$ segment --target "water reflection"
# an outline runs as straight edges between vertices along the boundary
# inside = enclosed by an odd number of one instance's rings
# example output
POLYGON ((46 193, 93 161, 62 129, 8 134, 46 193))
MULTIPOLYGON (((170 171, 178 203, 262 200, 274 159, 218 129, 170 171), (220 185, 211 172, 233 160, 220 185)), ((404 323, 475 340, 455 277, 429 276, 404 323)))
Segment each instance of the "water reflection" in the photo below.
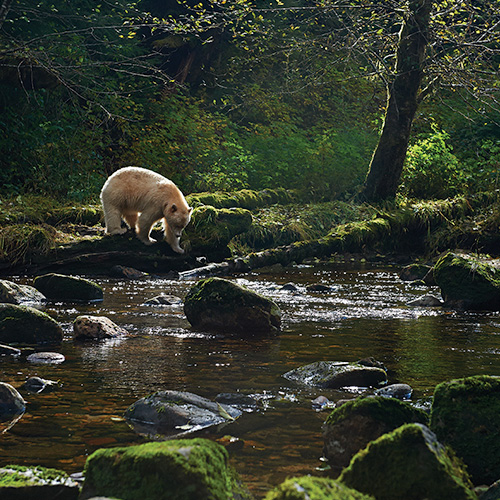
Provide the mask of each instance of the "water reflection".
POLYGON ((327 414, 313 410, 311 401, 322 394, 332 401, 357 395, 338 390, 320 390, 299 386, 283 378, 282 374, 301 365, 321 360, 354 361, 372 355, 389 368, 389 381, 409 383, 414 389, 413 401, 424 401, 431 395, 436 384, 449 379, 482 373, 500 376, 500 321, 498 313, 455 313, 438 308, 408 307, 409 300, 428 293, 439 294, 439 290, 413 286, 398 280, 397 269, 389 268, 303 267, 284 269, 280 274, 249 274, 234 279, 238 282, 274 299, 283 309, 283 331, 278 336, 245 338, 209 334, 191 329, 180 306, 145 306, 144 301, 160 294, 170 294, 183 298, 194 282, 150 278, 134 282, 108 279, 97 280, 105 290, 104 302, 90 305, 49 304, 43 308, 64 326, 65 337, 60 349, 67 361, 59 366, 32 366, 23 355, 20 359, 5 359, 0 362, 4 381, 19 388, 30 375, 60 381, 61 388, 53 393, 23 394, 28 403, 26 414, 10 430, 0 436, 0 459, 1 463, 40 464, 74 472, 82 469, 87 455, 99 447, 137 443, 145 440, 130 429, 122 418, 125 409, 136 400, 155 391, 165 389, 189 391, 211 399, 223 391, 254 395, 260 402, 260 410, 243 416, 223 429, 201 432, 202 436, 220 440, 227 433, 239 439, 238 445, 230 449, 232 461, 257 496, 263 496, 268 489, 291 475, 316 474, 322 450, 321 425, 327 414), (105 315, 129 332, 128 336, 99 343, 75 344, 72 340, 72 322, 80 314, 105 315), (328 293, 308 292, 305 286, 319 283, 332 287, 328 293), (283 285, 292 282, 297 288, 293 291, 282 290, 283 285))

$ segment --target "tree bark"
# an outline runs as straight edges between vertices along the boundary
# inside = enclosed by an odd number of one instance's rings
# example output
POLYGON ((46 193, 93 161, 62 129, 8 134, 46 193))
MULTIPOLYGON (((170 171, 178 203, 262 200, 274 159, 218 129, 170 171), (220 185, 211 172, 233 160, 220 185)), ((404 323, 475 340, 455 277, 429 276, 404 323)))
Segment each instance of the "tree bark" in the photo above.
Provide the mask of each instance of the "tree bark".
POLYGON ((432 0, 410 0, 408 13, 400 32, 397 52, 395 78, 387 88, 388 98, 383 128, 371 161, 369 171, 360 197, 367 201, 376 201, 394 197, 399 183, 408 146, 412 123, 420 100, 419 93, 424 71, 424 62, 426 47, 428 43, 429 24, 432 0))

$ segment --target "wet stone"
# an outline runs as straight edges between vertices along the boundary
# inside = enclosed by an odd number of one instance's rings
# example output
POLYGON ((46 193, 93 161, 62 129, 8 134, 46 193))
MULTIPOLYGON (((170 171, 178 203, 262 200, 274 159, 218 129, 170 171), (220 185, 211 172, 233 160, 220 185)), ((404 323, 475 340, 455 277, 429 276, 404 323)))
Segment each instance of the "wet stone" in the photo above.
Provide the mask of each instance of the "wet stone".
POLYGON ((1 344, 0 345, 0 356, 12 356, 17 357, 21 355, 21 350, 13 347, 1 344))
POLYGON ((63 354, 54 352, 38 352, 32 354, 27 357, 27 361, 34 364, 60 364, 65 361, 65 357, 63 354))
POLYGON ((19 304, 34 303, 42 303, 46 297, 35 288, 28 285, 22 285, 6 280, 0 280, 0 303, 7 303, 21 305, 19 304))
POLYGON ((134 279, 140 279, 144 278, 148 275, 134 268, 118 265, 114 265, 110 270, 110 277, 129 279, 133 280, 134 279))
POLYGON ((407 303, 408 306, 427 307, 438 307, 443 305, 443 301, 437 297, 433 295, 425 295, 412 300, 407 303))
POLYGON ((101 287, 92 281, 83 278, 53 273, 35 277, 34 284, 35 288, 44 294, 49 300, 67 302, 91 302, 103 300, 103 291, 101 287))
POLYGON ((15 417, 24 414, 26 402, 18 391, 12 386, 6 383, 0 382, 0 421, 3 422, 10 420, 15 417))
POLYGON ((312 284, 305 287, 308 292, 310 292, 325 293, 333 291, 333 287, 327 285, 321 284, 312 284))
POLYGON ((248 412, 252 412, 258 410, 258 403, 256 399, 250 396, 242 394, 234 393, 221 393, 216 396, 215 401, 218 403, 232 406, 242 411, 248 412))
POLYGON ((164 294, 148 299, 143 303, 146 305, 161 306, 178 305, 183 303, 182 298, 172 295, 167 294, 164 294))
POLYGON ((98 340, 118 337, 127 334, 127 331, 117 325, 107 317, 101 316, 82 315, 77 317, 73 323, 74 335, 74 340, 98 340))
POLYGON ((28 379, 23 385, 23 387, 26 391, 34 393, 50 392, 54 390, 58 387, 58 382, 41 378, 42 377, 34 376, 28 379))
POLYGON ((391 385, 378 389, 375 392, 376 395, 385 397, 389 397, 398 399, 403 400, 410 399, 412 394, 413 390, 408 384, 391 384, 391 385))

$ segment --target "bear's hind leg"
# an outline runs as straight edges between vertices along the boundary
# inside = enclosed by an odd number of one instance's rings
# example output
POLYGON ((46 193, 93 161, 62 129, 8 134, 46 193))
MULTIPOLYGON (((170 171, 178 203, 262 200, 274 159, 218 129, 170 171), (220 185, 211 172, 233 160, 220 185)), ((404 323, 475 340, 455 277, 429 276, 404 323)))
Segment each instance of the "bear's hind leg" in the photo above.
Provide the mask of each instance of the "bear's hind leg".
POLYGON ((128 230, 126 228, 122 228, 121 223, 121 214, 119 210, 115 208, 111 208, 107 207, 103 203, 104 216, 106 229, 105 232, 110 235, 123 234, 128 230))

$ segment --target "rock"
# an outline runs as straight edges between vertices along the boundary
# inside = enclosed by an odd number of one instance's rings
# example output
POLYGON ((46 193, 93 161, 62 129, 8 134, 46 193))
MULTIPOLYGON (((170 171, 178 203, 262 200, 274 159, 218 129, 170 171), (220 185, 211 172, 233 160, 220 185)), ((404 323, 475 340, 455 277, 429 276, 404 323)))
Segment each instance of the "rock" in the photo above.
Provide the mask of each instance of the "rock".
POLYGON ((309 292, 313 292, 326 293, 332 291, 333 289, 332 287, 327 285, 321 284, 312 284, 306 286, 306 290, 309 292))
POLYGON ((75 340, 98 340, 118 337, 127 334, 127 331, 117 325, 112 321, 106 317, 102 316, 81 315, 76 318, 73 323, 74 335, 73 334, 75 340))
POLYGON ((65 357, 63 354, 55 352, 37 352, 32 354, 27 357, 27 361, 28 361, 34 364, 60 364, 65 361, 65 357))
POLYGON ((428 420, 427 414, 423 411, 415 408, 409 404, 395 399, 388 399, 380 397, 367 397, 349 401, 334 409, 323 424, 323 437, 324 441, 323 454, 327 457, 332 468, 339 470, 348 465, 353 456, 371 442, 382 435, 395 429, 406 423, 418 422, 427 424, 428 420))
POLYGON ((265 500, 363 500, 375 500, 372 496, 365 495, 332 479, 323 477, 304 476, 297 478, 292 478, 288 479, 272 490, 266 495, 265 500))
POLYGON ((214 402, 192 393, 166 390, 157 392, 133 403, 125 412, 125 417, 139 433, 152 434, 158 434, 170 436, 190 433, 219 424, 231 422, 241 416, 242 412, 231 406, 214 402))
POLYGON ((153 305, 157 306, 157 305, 161 306, 166 305, 166 306, 171 305, 176 305, 184 303, 181 298, 173 295, 163 294, 146 300, 144 303, 146 305, 153 305))
MULTIPOLYGON (((488 487, 484 487, 480 488, 481 492, 477 494, 480 500, 499 500, 500 498, 500 480, 498 480, 490 486, 488 487)), ((477 493, 477 488, 476 491, 477 493)))
POLYGON ((435 435, 423 424, 406 424, 391 432, 381 436, 355 455, 348 467, 344 469, 338 480, 342 483, 361 492, 372 495, 378 500, 441 500, 445 499, 462 500, 477 500, 463 465, 438 442, 435 435))
POLYGON ((437 297, 433 295, 425 295, 412 300, 407 303, 408 306, 425 307, 438 307, 443 305, 443 301, 437 297))
POLYGON ((219 331, 251 335, 255 333, 273 333, 279 331, 281 320, 281 312, 279 308, 273 301, 228 280, 220 278, 208 278, 197 282, 189 291, 184 302, 184 311, 189 321, 193 327, 210 331, 219 331))
POLYGON ((87 460, 85 467, 85 480, 80 499, 85 500, 95 496, 105 496, 124 499, 161 500, 173 499, 192 500, 208 499, 213 500, 250 499, 250 495, 241 487, 236 473, 228 463, 228 455, 223 446, 209 440, 199 438, 148 443, 120 448, 110 448, 97 450, 87 460))
POLYGON ((232 269, 229 262, 225 261, 226 262, 214 263, 208 264, 208 265, 192 269, 180 272, 178 278, 183 279, 206 278, 216 276, 226 276, 230 274, 232 269))
POLYGON ((412 394, 413 390, 408 384, 398 384, 392 384, 388 386, 375 390, 375 395, 386 397, 394 398, 402 400, 410 399, 412 394))
POLYGON ((134 268, 118 265, 111 267, 109 275, 112 277, 119 278, 131 279, 129 280, 137 279, 141 279, 147 277, 147 274, 134 268))
POLYGON ((239 409, 240 411, 251 412, 258 410, 258 404, 256 399, 250 396, 242 394, 236 393, 221 393, 216 396, 215 401, 218 403, 228 405, 235 408, 239 409))
POLYGON ((355 363, 350 363, 330 361, 318 361, 295 369, 288 372, 283 375, 286 379, 291 380, 315 387, 336 389, 344 387, 356 386, 361 387, 377 387, 387 382, 387 377, 386 373, 383 369, 376 367, 365 366, 355 363))
POLYGON ((357 363, 363 366, 380 368, 387 372, 387 370, 383 363, 375 359, 375 358, 371 356, 369 357, 363 358, 357 361, 357 363))
POLYGON ((242 208, 224 208, 218 209, 208 205, 204 205, 194 209, 192 215, 191 222, 186 228, 184 233, 186 243, 194 254, 206 256, 207 255, 211 258, 216 256, 224 258, 230 256, 230 252, 228 248, 228 244, 234 236, 246 232, 252 224, 252 215, 250 211, 242 208))
POLYGON ((5 345, 0 344, 0 356, 12 356, 17 357, 21 355, 21 350, 16 348, 5 345))
POLYGON ((37 376, 33 376, 28 379, 23 385, 24 389, 29 392, 34 393, 50 392, 56 389, 58 385, 58 382, 45 379, 41 378, 37 376))
POLYGON ((458 456, 465 462, 474 484, 491 484, 500 477, 500 377, 486 376, 474 376, 442 383, 435 388, 431 414, 431 428, 443 444, 451 446, 458 456))
POLYGON ((428 273, 432 269, 431 266, 415 263, 406 266, 402 269, 399 275, 400 279, 404 281, 412 281, 423 280, 428 273))
POLYGON ((470 255, 449 252, 439 259, 434 269, 434 276, 437 284, 441 289, 441 293, 445 302, 445 306, 464 309, 485 310, 500 310, 500 270, 489 261, 470 255))
POLYGON ((3 500, 50 500, 54 499, 61 500, 77 500, 79 495, 79 488, 77 483, 70 479, 65 472, 54 469, 50 469, 38 466, 30 466, 6 465, 0 469, 0 497, 3 500))
POLYGON ((60 343, 63 337, 63 332, 61 326, 47 314, 29 306, 22 306, 11 304, 0 304, 0 341, 6 343, 35 344, 60 343))
POLYGON ((324 396, 321 395, 312 400, 312 408, 316 410, 317 411, 322 411, 326 409, 331 409, 335 407, 335 403, 331 402, 329 399, 324 396))
POLYGON ((7 303, 21 305, 19 304, 34 303, 42 303, 46 297, 35 288, 27 285, 22 285, 6 280, 0 280, 0 303, 7 303))
POLYGON ((6 383, 0 382, 0 421, 4 422, 23 414, 26 407, 26 403, 20 393, 12 386, 6 383))
POLYGON ((279 289, 282 291, 290 291, 294 292, 298 290, 297 286, 293 283, 286 283, 279 289))
POLYGON ((46 296, 48 300, 67 302, 90 302, 103 300, 103 291, 101 287, 92 281, 83 278, 52 273, 36 277, 34 281, 34 287, 46 296))

